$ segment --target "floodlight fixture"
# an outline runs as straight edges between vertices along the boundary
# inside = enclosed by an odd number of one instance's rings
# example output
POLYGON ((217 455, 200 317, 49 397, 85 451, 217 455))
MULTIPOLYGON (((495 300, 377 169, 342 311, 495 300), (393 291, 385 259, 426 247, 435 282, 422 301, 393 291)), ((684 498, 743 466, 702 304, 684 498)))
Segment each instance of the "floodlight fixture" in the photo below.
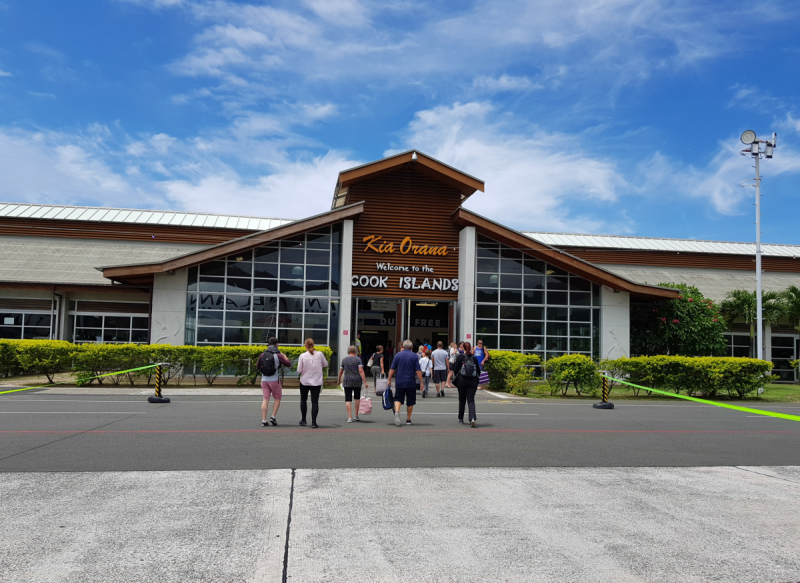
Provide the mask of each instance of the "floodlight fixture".
POLYGON ((742 143, 749 145, 757 141, 757 137, 754 131, 750 130, 746 130, 746 131, 742 133, 741 138, 742 143))

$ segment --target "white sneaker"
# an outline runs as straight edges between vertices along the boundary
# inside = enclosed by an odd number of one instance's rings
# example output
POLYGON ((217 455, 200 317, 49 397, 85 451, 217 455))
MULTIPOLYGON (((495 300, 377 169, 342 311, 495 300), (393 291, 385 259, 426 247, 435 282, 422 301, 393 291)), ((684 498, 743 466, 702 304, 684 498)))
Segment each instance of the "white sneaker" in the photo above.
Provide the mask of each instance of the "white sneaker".
POLYGON ((352 423, 353 421, 353 419, 352 418, 348 418, 347 423, 352 423))
POLYGON ((398 428, 399 427, 403 424, 402 423, 399 412, 396 412, 395 415, 395 424, 398 428))

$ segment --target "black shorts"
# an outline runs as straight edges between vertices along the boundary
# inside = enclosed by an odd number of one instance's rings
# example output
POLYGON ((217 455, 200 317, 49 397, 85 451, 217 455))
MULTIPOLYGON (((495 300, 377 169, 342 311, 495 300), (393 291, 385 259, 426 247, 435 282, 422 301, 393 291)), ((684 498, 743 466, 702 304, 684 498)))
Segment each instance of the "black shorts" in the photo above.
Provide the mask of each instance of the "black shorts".
POLYGON ((448 371, 443 369, 444 370, 433 370, 433 382, 436 384, 446 382, 448 374, 448 371))
POLYGON ((417 387, 409 388, 404 388, 396 387, 394 397, 394 401, 400 403, 401 405, 405 403, 408 406, 414 406, 416 402, 416 393, 417 387))
POLYGON ((354 396, 357 401, 361 398, 361 387, 360 385, 357 387, 344 387, 345 395, 345 402, 352 402, 354 396))

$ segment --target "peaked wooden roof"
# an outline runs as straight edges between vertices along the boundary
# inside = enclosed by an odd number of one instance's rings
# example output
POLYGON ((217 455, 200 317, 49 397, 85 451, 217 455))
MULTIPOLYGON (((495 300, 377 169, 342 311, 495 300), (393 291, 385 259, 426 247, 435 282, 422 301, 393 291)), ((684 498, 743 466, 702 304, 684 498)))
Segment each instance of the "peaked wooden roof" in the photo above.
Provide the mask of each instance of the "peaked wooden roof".
POLYGON ((334 209, 349 204, 348 187, 353 183, 371 178, 378 175, 394 171, 404 166, 408 166, 421 173, 431 177, 455 188, 462 194, 462 200, 467 198, 477 190, 484 191, 484 181, 467 174, 427 155, 416 150, 410 150, 389 157, 340 172, 335 191, 332 205, 334 209))

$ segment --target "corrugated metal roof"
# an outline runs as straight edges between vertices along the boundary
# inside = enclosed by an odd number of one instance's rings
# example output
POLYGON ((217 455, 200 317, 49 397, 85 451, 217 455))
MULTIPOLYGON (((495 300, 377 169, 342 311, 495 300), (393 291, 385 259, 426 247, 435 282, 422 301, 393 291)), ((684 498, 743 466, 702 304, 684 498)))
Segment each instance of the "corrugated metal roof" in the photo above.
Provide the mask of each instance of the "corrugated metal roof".
POLYGON ((126 223, 189 226, 212 228, 232 228, 259 231, 271 229, 294 221, 290 219, 227 215, 218 215, 207 213, 194 213, 178 211, 169 211, 96 207, 32 204, 0 202, 0 217, 32 218, 62 220, 76 220, 109 223, 126 223))
MULTIPOLYGON (((630 236, 620 236, 562 233, 534 232, 524 232, 523 234, 542 243, 555 247, 578 247, 631 250, 666 251, 673 251, 695 253, 707 253, 741 255, 747 255, 751 256, 755 254, 755 243, 712 241, 684 239, 650 238, 630 236)), ((772 244, 762 244, 762 254, 768 256, 796 257, 800 256, 800 245, 772 244)))

